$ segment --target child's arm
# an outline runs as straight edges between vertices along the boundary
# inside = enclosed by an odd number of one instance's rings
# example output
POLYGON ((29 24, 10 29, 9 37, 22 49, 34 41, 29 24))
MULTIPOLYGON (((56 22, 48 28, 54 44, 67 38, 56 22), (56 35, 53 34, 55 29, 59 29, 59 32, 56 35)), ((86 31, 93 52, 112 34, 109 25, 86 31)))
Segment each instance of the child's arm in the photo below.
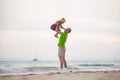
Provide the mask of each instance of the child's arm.
POLYGON ((61 29, 64 29, 65 31, 65 29, 61 24, 61 29))

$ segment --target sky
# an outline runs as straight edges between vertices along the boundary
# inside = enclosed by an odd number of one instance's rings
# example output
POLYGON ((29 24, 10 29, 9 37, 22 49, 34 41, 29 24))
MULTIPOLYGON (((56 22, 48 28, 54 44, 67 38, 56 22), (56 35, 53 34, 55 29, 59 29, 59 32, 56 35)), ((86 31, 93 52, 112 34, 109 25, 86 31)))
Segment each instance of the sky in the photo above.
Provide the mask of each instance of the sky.
POLYGON ((115 60, 120 59, 120 4, 120 0, 0 0, 0 59, 6 58, 23 59, 29 59, 31 60, 36 57, 36 55, 39 60, 57 60, 58 58, 57 49, 58 51, 57 42, 58 44, 58 39, 54 37, 55 32, 50 29, 50 26, 58 20, 63 17, 67 20, 66 21, 63 25, 65 28, 69 27, 73 30, 72 31, 68 36, 68 38, 66 44, 66 56, 67 60, 80 60, 84 59, 85 60, 98 59, 102 60, 111 59, 115 60))

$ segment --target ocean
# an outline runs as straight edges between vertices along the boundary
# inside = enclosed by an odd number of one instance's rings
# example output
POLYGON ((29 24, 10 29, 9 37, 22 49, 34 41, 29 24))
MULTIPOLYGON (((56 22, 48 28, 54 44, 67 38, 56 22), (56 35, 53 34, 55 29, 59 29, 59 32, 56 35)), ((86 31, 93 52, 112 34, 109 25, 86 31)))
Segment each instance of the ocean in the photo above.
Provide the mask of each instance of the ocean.
MULTIPOLYGON (((34 73, 43 73, 48 72, 55 71, 59 70, 59 62, 57 61, 0 61, 0 74, 18 74, 23 73, 21 74, 34 73)), ((75 71, 103 71, 116 70, 120 70, 120 61, 67 61, 68 66, 68 70, 75 71)))

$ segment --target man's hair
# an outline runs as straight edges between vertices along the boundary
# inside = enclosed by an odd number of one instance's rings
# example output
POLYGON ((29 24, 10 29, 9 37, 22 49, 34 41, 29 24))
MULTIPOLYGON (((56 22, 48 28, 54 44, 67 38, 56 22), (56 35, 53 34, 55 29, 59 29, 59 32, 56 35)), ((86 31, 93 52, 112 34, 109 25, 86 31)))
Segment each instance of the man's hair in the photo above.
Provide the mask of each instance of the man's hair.
POLYGON ((72 32, 71 31, 71 28, 70 27, 68 33, 72 32))

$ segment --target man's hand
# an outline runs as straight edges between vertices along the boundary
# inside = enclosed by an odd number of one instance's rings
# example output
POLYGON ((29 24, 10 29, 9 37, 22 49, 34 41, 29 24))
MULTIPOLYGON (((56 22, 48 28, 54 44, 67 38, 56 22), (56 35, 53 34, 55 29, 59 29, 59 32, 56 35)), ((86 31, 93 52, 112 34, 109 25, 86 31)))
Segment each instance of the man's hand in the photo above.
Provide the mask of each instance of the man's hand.
POLYGON ((59 34, 63 33, 61 31, 57 30, 55 31, 59 34))

